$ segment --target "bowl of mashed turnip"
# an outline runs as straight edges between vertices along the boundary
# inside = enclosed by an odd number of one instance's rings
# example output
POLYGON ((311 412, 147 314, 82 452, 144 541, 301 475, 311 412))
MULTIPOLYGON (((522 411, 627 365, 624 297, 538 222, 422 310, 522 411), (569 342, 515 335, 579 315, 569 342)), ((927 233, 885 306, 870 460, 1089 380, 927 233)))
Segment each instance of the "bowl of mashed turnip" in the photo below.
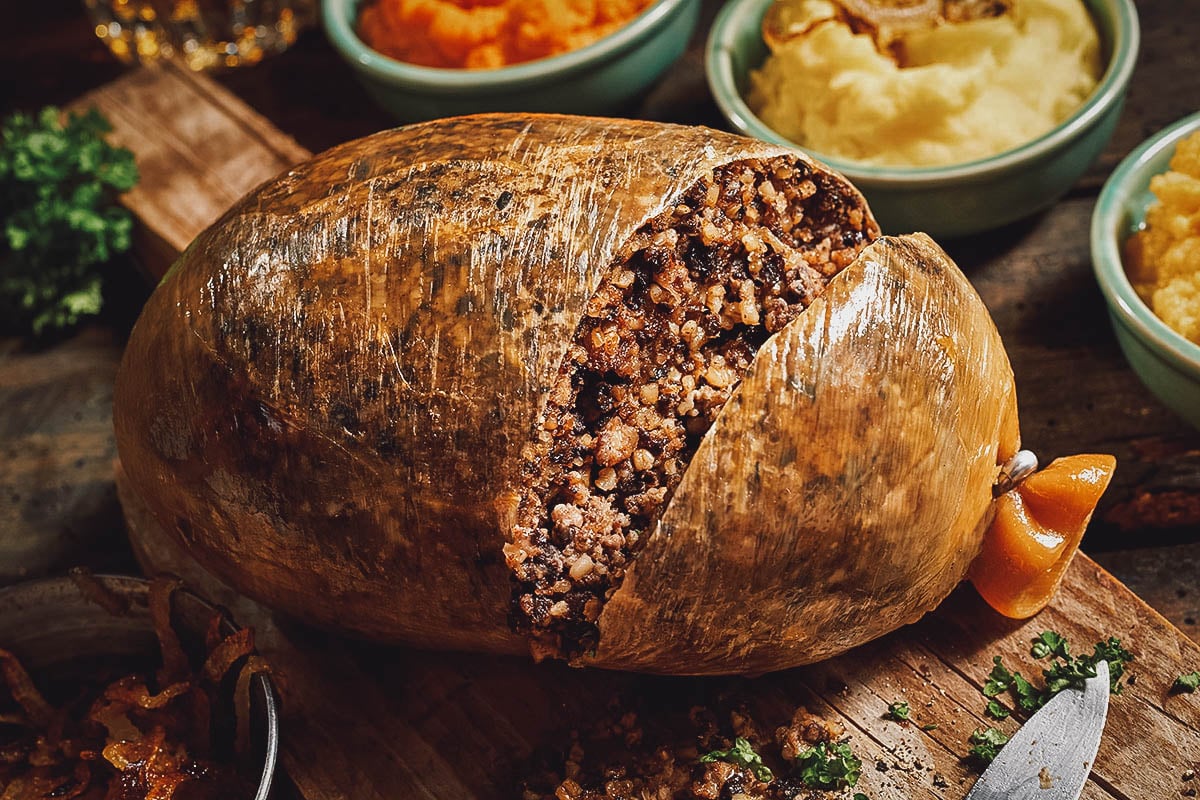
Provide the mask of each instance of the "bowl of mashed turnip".
POLYGON ((1108 178, 1093 210, 1089 240, 1095 274, 1109 311, 1117 341, 1135 373, 1164 404, 1200 430, 1200 203, 1200 111, 1159 131, 1129 153, 1108 178))
POLYGON ((1132 0, 730 0, 714 22, 706 49, 707 76, 713 95, 732 127, 750 136, 796 146, 847 176, 863 191, 887 233, 924 230, 936 236, 958 236, 998 227, 1043 210, 1061 197, 1090 166, 1108 143, 1120 114, 1139 44, 1138 20, 1132 0))

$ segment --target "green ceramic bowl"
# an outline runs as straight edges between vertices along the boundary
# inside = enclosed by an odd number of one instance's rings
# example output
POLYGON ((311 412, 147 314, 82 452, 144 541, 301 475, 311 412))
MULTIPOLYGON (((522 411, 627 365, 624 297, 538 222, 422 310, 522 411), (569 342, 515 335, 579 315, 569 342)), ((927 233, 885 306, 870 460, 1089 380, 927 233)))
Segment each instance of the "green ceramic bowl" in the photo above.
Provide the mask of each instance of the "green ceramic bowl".
POLYGON ((356 34, 355 22, 362 0, 322 0, 322 16, 325 29, 334 47, 347 60, 372 98, 404 123, 487 111, 516 111, 603 114, 619 110, 657 79, 684 51, 697 23, 700 5, 699 0, 658 0, 638 17, 614 33, 583 48, 557 56, 493 70, 442 69, 417 66, 392 59, 368 47, 356 34))
POLYGON ((1200 128, 1200 113, 1196 113, 1170 126, 1143 143, 1121 162, 1104 186, 1093 213, 1090 234, 1091 252, 1096 276, 1107 304, 1118 342, 1134 371, 1148 388, 1165 404, 1194 426, 1200 429, 1200 346, 1186 339, 1163 323, 1139 297, 1128 279, 1122 259, 1123 244, 1143 222, 1146 208, 1156 200, 1148 188, 1151 177, 1165 171, 1179 141, 1200 128))
MULTIPOLYGON (((848 177, 864 194, 886 232, 899 233, 920 230, 936 236, 959 236, 1001 226, 1048 207, 1066 192, 1106 147, 1119 116, 1139 47, 1139 23, 1132 0, 1085 0, 1099 29, 1107 66, 1100 82, 1086 103, 1058 127, 1029 143, 990 158, 945 167, 925 168, 878 167, 842 160, 812 151, 806 152, 848 177)), ((749 72, 762 64, 768 52, 761 36, 761 20, 773 0, 730 0, 718 15, 705 48, 708 84, 725 117, 736 130, 765 141, 791 144, 754 115, 745 100, 749 72)))

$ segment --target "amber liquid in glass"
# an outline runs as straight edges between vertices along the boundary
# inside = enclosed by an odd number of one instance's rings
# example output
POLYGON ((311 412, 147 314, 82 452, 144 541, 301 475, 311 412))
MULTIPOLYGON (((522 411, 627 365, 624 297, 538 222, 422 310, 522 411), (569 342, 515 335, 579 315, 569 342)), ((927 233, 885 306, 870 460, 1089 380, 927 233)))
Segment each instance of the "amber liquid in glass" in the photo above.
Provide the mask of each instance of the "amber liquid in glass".
POLYGON ((283 51, 294 42, 300 30, 313 19, 316 0, 84 0, 98 35, 120 60, 146 62, 178 56, 190 67, 197 70, 255 64, 266 56, 283 51))

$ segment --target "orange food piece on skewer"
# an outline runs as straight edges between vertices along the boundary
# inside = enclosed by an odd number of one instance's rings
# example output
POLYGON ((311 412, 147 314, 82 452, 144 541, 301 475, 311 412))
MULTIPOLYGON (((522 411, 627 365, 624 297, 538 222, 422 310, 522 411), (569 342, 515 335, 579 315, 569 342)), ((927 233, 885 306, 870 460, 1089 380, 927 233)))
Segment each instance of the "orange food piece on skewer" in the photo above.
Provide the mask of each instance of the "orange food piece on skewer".
POLYGON ((1115 469, 1115 460, 1111 455, 1085 454, 1058 459, 997 499, 995 517, 984 539, 981 552, 971 566, 969 577, 983 598, 1000 614, 1019 619, 1033 616, 1046 605, 1057 588, 1076 550, 1093 512, 1115 469))

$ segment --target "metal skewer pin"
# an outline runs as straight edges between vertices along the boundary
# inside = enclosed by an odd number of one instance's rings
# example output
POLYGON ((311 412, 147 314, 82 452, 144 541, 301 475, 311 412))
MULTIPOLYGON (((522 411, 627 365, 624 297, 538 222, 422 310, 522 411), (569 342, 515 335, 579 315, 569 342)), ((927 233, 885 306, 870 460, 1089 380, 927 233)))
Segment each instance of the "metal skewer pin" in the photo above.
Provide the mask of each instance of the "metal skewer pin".
POLYGON ((1038 470, 1038 459, 1032 451, 1026 450, 1020 450, 1002 466, 1000 474, 993 488, 993 495, 997 497, 1013 489, 1027 477, 1038 470))

